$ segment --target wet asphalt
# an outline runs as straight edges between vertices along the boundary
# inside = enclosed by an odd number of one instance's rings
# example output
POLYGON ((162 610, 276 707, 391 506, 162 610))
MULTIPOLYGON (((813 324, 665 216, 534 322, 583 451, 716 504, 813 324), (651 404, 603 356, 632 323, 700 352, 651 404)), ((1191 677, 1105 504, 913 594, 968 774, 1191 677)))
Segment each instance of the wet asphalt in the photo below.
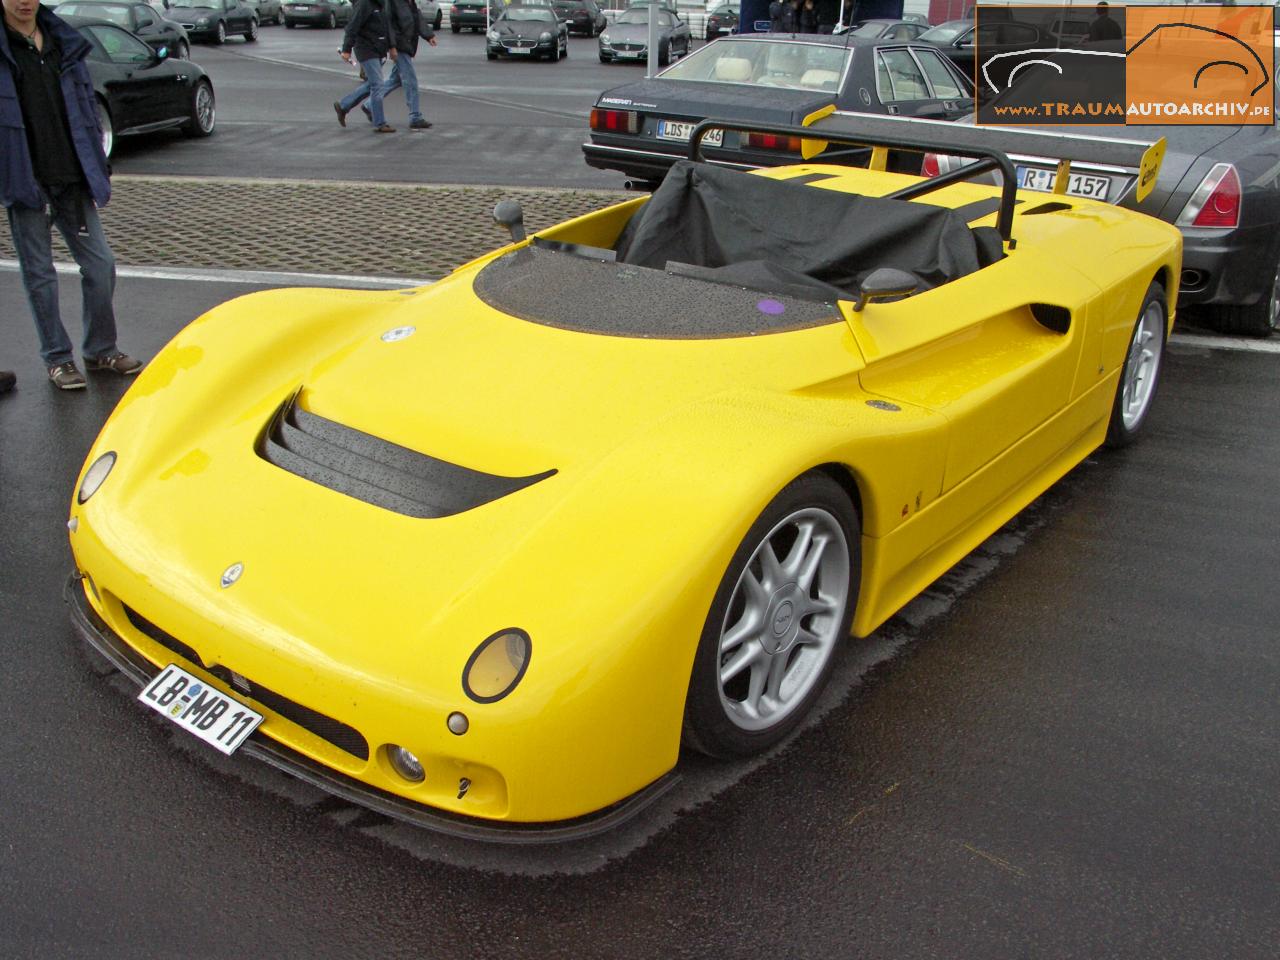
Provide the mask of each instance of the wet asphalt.
MULTIPOLYGON (((0 918, 5 957, 129 957, 184 956, 481 957, 1274 957, 1280 937, 1280 665, 1276 563, 1280 532, 1272 492, 1280 461, 1276 390, 1280 357, 1174 344, 1147 437, 1130 450, 1091 457, 873 638, 851 643, 825 715, 772 757, 735 767, 684 758, 678 788, 624 830, 587 844, 536 852, 451 843, 342 805, 244 758, 224 761, 131 701, 132 691, 80 648, 60 598, 70 559, 63 526, 72 485, 90 442, 126 384, 98 376, 82 394, 60 394, 43 381, 15 272, 0 271, 0 366, 18 368, 19 389, 0 400, 0 745, 0 918)), ((149 357, 189 318, 254 286, 124 278, 117 297, 124 348, 149 357)), ((78 296, 64 278, 65 312, 76 324, 78 296)))

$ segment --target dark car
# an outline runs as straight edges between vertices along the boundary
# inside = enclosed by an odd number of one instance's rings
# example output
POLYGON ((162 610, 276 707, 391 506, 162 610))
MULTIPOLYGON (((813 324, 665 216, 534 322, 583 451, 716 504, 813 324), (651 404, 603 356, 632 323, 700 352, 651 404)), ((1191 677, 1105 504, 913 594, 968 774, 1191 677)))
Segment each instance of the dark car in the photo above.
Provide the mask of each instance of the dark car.
POLYGON ((705 38, 708 42, 722 35, 736 32, 739 22, 739 14, 737 5, 721 4, 710 11, 707 16, 705 31, 705 38))
POLYGON ((502 14, 507 7, 503 0, 457 0, 450 6, 450 29, 455 34, 466 28, 479 32, 483 31, 502 14))
POLYGON ((256 9, 241 0, 165 0, 170 17, 183 25, 192 40, 203 40, 218 44, 223 44, 229 34, 241 34, 247 42, 257 41, 258 19, 256 9))
POLYGON ((129 32, 106 21, 66 15, 65 20, 77 29, 92 47, 86 60, 95 91, 95 104, 102 135, 104 153, 110 158, 117 137, 175 128, 192 137, 207 137, 215 131, 215 102, 212 84, 201 68, 192 62, 168 59, 167 51, 157 51, 129 32))
POLYGON ((353 14, 353 6, 350 0, 303 0, 303 2, 293 2, 286 0, 283 6, 284 25, 290 30, 301 24, 332 29, 349 22, 353 14))
MULTIPOLYGON (((619 61, 647 62, 650 8, 651 4, 635 4, 620 13, 599 37, 598 47, 599 59, 604 63, 619 61)), ((673 9, 660 6, 656 13, 658 20, 658 63, 665 65, 674 57, 689 54, 691 34, 688 26, 673 9)))
MULTIPOLYGON (((1153 140, 1163 135, 1168 145, 1155 186, 1141 203, 1134 200, 1137 171, 1072 163, 1066 192, 1132 208, 1176 225, 1183 234, 1183 259, 1177 307, 1225 332, 1266 336, 1280 329, 1280 181, 1276 174, 1280 148, 1280 134, 1273 125, 1113 125, 1048 125, 1017 129, 1040 129, 1068 135, 1153 140)), ((1015 157, 1019 188, 1047 192, 1055 189, 1057 158, 1015 157)), ((949 172, 961 164, 956 158, 929 156, 925 163, 925 173, 949 172)), ((1042 79, 1033 74, 1007 91, 1009 96, 1028 97, 1025 85, 1042 79)))
POLYGON ((256 12, 260 24, 270 23, 277 25, 283 22, 283 0, 249 0, 249 4, 256 12))
POLYGON ((565 21, 570 32, 593 37, 605 29, 608 23, 607 18, 594 0, 554 0, 553 6, 558 17, 565 21))
POLYGON ((491 60, 504 56, 531 59, 544 58, 555 62, 568 55, 568 32, 566 23, 558 18, 554 9, 537 6, 513 6, 507 9, 493 21, 487 35, 486 57, 491 60))
MULTIPOLYGON (((975 60, 979 54, 986 60, 996 55, 1037 48, 1052 48, 1060 45, 1059 37, 1033 24, 1014 20, 992 19, 978 25, 972 20, 959 20, 947 21, 920 34, 917 40, 935 45, 967 76, 975 77, 977 73, 975 60)), ((1007 79, 1008 67, 1001 72, 992 73, 991 78, 997 89, 1003 88, 1007 79)))
POLYGON ((863 37, 895 40, 913 40, 929 29, 927 25, 903 19, 870 19, 853 24, 850 28, 836 28, 836 35, 850 35, 863 37))
MULTIPOLYGON (((921 44, 824 35, 749 34, 720 38, 654 77, 604 91, 591 113, 591 140, 583 145, 586 162, 596 168, 619 170, 641 183, 659 180, 673 162, 687 154, 689 134, 699 121, 708 118, 755 123, 798 125, 816 111, 833 105, 844 110, 952 120, 972 111, 972 91, 966 79, 935 48, 921 44)), ((714 131, 704 142, 707 160, 740 167, 770 166, 799 161, 799 143, 788 138, 714 131)), ((840 160, 829 152, 822 159, 840 160)))
POLYGON ((116 25, 136 35, 155 50, 166 47, 170 56, 179 59, 188 59, 190 50, 187 32, 182 25, 161 15, 156 9, 147 3, 113 2, 106 0, 73 0, 59 5, 54 10, 60 16, 103 20, 116 25))

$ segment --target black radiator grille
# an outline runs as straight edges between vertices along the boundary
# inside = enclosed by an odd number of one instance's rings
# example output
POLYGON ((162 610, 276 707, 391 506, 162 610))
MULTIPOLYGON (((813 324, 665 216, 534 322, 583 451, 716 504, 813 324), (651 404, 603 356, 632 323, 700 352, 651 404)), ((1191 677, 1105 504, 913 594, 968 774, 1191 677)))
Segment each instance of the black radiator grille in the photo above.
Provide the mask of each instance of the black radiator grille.
POLYGON ((524 477, 505 477, 484 473, 431 457, 307 412, 298 407, 295 394, 278 409, 259 444, 258 453, 270 463, 321 486, 400 514, 417 518, 437 518, 461 513, 508 495, 555 474, 555 469, 524 477))
MULTIPOLYGON (((355 728, 298 703, 243 676, 235 675, 225 666, 217 665, 206 669, 232 688, 333 745, 362 760, 368 760, 369 750, 367 739, 355 728)), ((143 634, 196 666, 204 666, 203 661, 194 649, 156 626, 126 605, 122 605, 130 623, 143 634)))

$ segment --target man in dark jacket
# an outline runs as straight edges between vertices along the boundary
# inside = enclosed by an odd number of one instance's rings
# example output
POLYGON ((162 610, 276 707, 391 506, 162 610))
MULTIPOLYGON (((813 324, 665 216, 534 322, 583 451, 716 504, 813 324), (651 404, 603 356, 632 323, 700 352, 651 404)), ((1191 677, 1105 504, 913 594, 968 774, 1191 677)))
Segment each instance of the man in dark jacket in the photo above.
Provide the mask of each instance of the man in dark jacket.
MULTIPOLYGON (((433 125, 423 117, 420 107, 420 93, 414 60, 416 56, 420 35, 433 47, 437 45, 433 29, 426 21, 421 19, 415 0, 387 0, 391 34, 396 54, 392 69, 382 88, 383 101, 397 88, 403 87, 409 114, 410 128, 416 130, 428 129, 433 125)), ((361 110, 372 120, 371 107, 361 104, 361 110)))
POLYGON ((333 104, 340 124, 346 127, 346 114, 368 95, 375 133, 392 133, 395 129, 386 123, 383 108, 383 90, 382 60, 389 54, 394 63, 397 55, 396 47, 391 43, 389 23, 382 0, 358 0, 351 19, 346 28, 340 53, 343 60, 351 63, 353 50, 366 79, 362 84, 341 100, 333 104))
POLYGON ((115 263, 96 210, 110 199, 109 172, 101 141, 91 80, 84 61, 91 47, 78 32, 35 0, 3 0, 4 30, 0 32, 0 201, 5 207, 49 379, 60 389, 83 389, 87 382, 74 363, 72 346, 59 315, 57 278, 52 259, 51 225, 57 226, 81 270, 83 302, 83 353, 87 369, 130 375, 142 369, 142 363, 118 351, 113 306, 115 263))

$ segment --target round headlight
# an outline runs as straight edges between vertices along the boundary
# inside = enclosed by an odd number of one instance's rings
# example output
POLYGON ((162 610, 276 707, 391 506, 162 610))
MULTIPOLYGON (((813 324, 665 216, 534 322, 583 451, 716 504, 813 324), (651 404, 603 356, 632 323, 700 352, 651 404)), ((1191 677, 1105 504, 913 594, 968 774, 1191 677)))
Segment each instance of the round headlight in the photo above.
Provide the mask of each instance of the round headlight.
POLYGON ((603 33, 599 35, 599 43, 602 45, 608 44, 610 41, 609 35, 607 33, 603 33))
POLYGON ((462 682, 464 692, 475 702, 488 703, 502 699, 513 690, 525 674, 530 660, 531 644, 528 634, 518 628, 508 628, 492 635, 479 645, 470 657, 463 671, 462 682))
POLYGON ((488 39, 496 41, 499 39, 499 33, 495 30, 490 30, 487 34, 488 39))
POLYGON ((425 777, 425 772, 421 763, 416 756, 406 749, 397 745, 389 745, 387 749, 387 756, 391 765, 400 776, 412 782, 421 782, 425 777))
POLYGON ((197 25, 200 26, 207 25, 210 21, 208 17, 202 17, 197 20, 197 25))
POLYGON ((116 461, 116 452, 108 452, 95 460, 85 473, 77 495, 78 502, 83 505, 96 493, 111 471, 116 461))
POLYGON ((551 40, 552 36, 550 32, 543 31, 540 35, 539 39, 544 42, 551 40))

